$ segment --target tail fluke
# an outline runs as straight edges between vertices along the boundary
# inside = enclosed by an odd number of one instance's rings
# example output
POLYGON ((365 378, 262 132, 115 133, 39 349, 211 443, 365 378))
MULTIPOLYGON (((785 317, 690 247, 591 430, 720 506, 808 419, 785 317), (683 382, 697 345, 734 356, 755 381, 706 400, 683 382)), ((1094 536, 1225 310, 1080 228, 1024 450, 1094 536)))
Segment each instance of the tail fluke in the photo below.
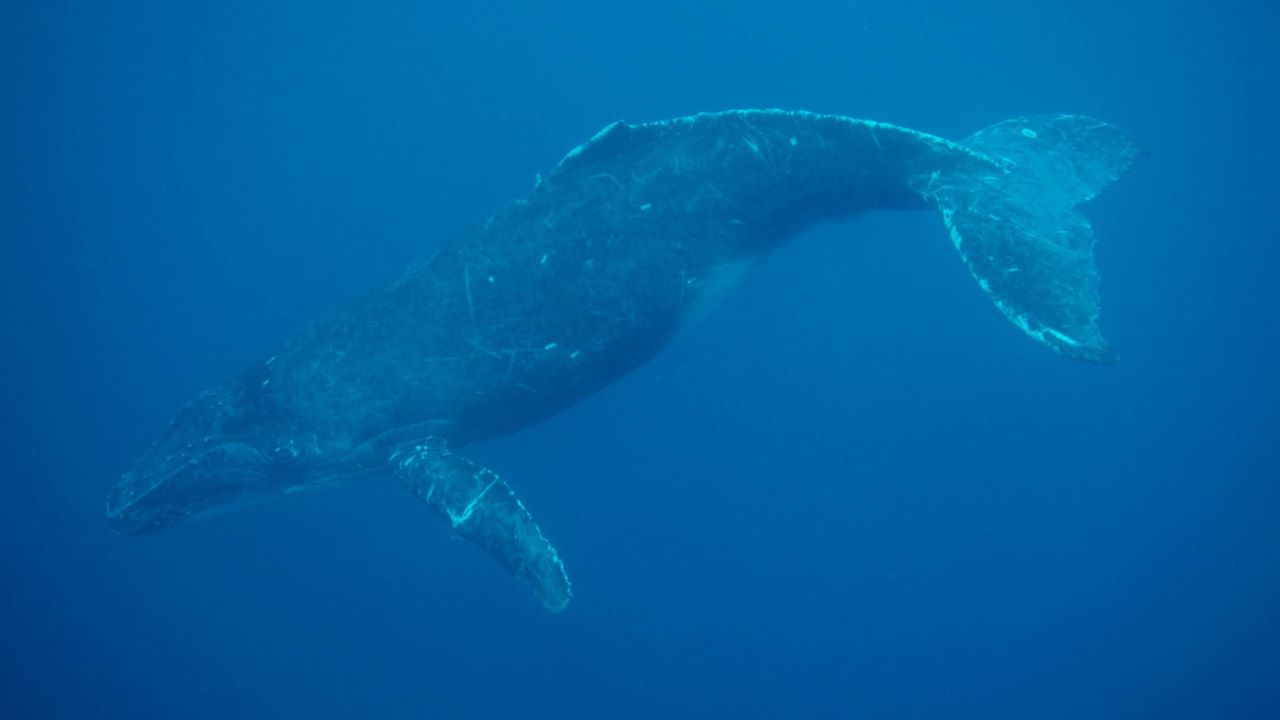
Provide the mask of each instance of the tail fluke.
POLYGON ((1099 277, 1095 267, 1091 224, 1074 208, 1098 193, 1127 169, 1138 152, 1131 140, 1114 126, 1083 116, 1053 115, 1009 120, 981 130, 960 143, 994 161, 996 166, 939 171, 922 180, 921 194, 938 204, 956 247, 972 274, 1007 318, 1033 338, 1072 358, 1095 361, 1113 360, 1113 352, 1097 326, 1099 311, 1099 277))

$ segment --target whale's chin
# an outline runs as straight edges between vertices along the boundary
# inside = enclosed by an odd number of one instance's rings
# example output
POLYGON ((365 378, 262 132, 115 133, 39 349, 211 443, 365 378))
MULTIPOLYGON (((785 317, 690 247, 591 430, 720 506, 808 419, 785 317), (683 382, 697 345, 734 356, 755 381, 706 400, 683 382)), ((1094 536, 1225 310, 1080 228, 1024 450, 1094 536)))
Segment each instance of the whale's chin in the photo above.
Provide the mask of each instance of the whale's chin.
POLYGON ((125 534, 150 534, 180 524, 193 517, 213 513, 250 495, 258 494, 269 485, 261 453, 254 447, 245 443, 233 442, 213 447, 171 468, 163 467, 149 468, 142 464, 125 474, 113 489, 108 499, 106 511, 109 525, 114 531, 125 534))

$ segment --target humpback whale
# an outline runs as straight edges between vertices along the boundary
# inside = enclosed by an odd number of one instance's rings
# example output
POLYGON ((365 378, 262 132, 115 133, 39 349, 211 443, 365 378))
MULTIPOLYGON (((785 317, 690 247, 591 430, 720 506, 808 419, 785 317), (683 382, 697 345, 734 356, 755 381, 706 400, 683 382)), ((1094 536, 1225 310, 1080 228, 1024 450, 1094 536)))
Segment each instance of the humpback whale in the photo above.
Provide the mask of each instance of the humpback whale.
POLYGON ((799 111, 737 110, 641 124, 614 122, 568 153, 531 191, 335 315, 299 330, 273 353, 188 403, 157 443, 113 487, 105 507, 111 527, 124 533, 152 532, 246 499, 342 479, 392 473, 418 498, 530 586, 546 609, 560 612, 571 599, 571 584, 559 554, 506 479, 458 453, 466 445, 517 431, 563 410, 648 360, 663 347, 723 268, 761 256, 814 223, 847 218, 872 210, 938 210, 963 263, 1001 312, 1029 337, 1070 358, 1106 362, 1113 354, 1098 327, 1099 301, 1091 225, 1075 208, 1125 172, 1137 152, 1129 138, 1112 125, 1084 116, 1050 115, 1008 119, 957 142, 885 123, 799 111))

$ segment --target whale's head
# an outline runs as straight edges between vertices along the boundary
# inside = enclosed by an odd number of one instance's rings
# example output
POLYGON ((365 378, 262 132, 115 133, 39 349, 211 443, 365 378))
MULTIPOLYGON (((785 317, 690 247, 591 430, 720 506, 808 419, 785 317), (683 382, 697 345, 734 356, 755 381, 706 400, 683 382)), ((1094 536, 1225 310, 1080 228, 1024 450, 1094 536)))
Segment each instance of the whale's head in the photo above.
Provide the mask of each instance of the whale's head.
POLYGON ((261 415, 245 405, 243 392, 219 388, 203 393, 184 408, 161 439, 121 478, 109 495, 106 511, 111 528, 126 533, 155 532, 246 499, 274 486, 280 470, 279 463, 274 462, 263 438, 261 415))

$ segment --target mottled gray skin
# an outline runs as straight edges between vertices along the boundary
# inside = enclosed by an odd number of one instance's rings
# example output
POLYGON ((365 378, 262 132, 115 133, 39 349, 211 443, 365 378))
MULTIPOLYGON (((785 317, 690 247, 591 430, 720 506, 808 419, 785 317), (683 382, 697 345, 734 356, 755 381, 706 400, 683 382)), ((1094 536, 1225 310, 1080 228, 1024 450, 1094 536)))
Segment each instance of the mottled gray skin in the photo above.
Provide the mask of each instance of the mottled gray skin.
POLYGON ((641 364, 661 349, 721 266, 760 255, 815 222, 855 215, 870 209, 929 209, 917 188, 920 178, 943 167, 990 162, 948 141, 882 124, 798 112, 741 111, 635 126, 615 124, 575 151, 529 195, 495 214, 482 228, 452 242, 337 316, 298 332, 273 355, 188 405, 164 439, 118 485, 107 507, 117 529, 151 531, 245 496, 382 470, 395 448, 434 435, 455 448, 527 427, 573 404, 641 364))
POLYGON ((346 451, 389 429, 429 424, 454 447, 524 428, 566 407, 649 359, 663 346, 719 266, 763 253, 811 223, 874 208, 930 208, 906 183, 911 169, 933 149, 914 135, 881 131, 880 143, 897 144, 879 153, 870 126, 804 115, 745 113, 702 117, 688 122, 637 127, 615 126, 544 179, 527 199, 506 207, 477 232, 450 243, 381 292, 367 298, 335 320, 312 327, 290 341, 261 373, 271 383, 260 390, 266 404, 320 435, 319 446, 346 451))
POLYGON ((1098 286, 1090 224, 1074 209, 1126 170, 1137 151, 1124 134, 1099 120, 1063 114, 998 122, 959 143, 880 123, 800 112, 736 111, 635 126, 616 123, 570 154, 529 194, 336 316, 306 328, 265 359, 189 404, 165 436, 118 484, 108 501, 107 514, 116 529, 153 531, 239 500, 393 468, 412 492, 532 586, 549 610, 563 609, 571 588, 561 559, 509 485, 452 450, 536 424, 611 382, 657 354, 723 269, 758 257, 810 225, 874 210, 938 209, 965 264, 1006 317, 1034 339, 1071 358, 1105 361, 1112 353, 1098 328, 1098 286))

